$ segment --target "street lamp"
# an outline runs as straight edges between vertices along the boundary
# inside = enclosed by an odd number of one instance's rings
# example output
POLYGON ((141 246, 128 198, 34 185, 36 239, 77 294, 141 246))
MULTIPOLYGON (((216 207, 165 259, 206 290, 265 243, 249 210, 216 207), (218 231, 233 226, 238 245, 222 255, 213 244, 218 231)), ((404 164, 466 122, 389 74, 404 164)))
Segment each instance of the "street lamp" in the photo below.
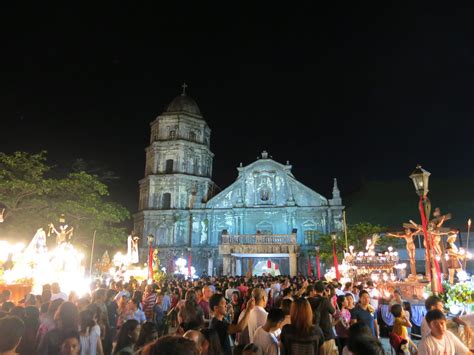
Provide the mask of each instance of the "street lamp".
POLYGON ((439 285, 436 284, 440 282, 436 270, 437 261, 431 254, 433 249, 432 239, 428 232, 428 220, 431 210, 431 205, 427 196, 428 192, 429 180, 430 173, 422 168, 419 164, 409 177, 412 179, 416 192, 420 198, 419 205, 419 209, 421 217, 422 226, 424 238, 425 238, 427 247, 425 257, 425 262, 428 279, 431 281, 431 288, 434 295, 438 294, 439 285))
POLYGON ((425 170, 419 165, 417 165, 416 169, 411 173, 410 177, 412 180, 414 184, 416 192, 420 197, 426 197, 428 193, 429 176, 432 174, 425 170))

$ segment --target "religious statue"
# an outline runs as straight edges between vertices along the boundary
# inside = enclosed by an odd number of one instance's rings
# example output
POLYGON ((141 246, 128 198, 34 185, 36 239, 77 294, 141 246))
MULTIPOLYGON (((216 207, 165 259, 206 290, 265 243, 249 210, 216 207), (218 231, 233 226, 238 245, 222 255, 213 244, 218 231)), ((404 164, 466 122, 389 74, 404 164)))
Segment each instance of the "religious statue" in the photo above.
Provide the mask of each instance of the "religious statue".
POLYGON ((56 241, 57 245, 60 245, 64 243, 70 243, 70 242, 72 238, 74 228, 72 226, 68 231, 68 225, 60 225, 59 229, 61 229, 59 231, 56 229, 53 223, 49 224, 48 236, 50 236, 53 231, 56 235, 56 241))
POLYGON ((46 242, 46 234, 43 228, 38 228, 33 238, 29 244, 26 249, 26 251, 31 252, 33 252, 37 254, 46 252, 47 251, 46 242))
POLYGON ((135 235, 132 234, 128 236, 127 241, 127 258, 129 262, 129 263, 134 264, 139 262, 138 245, 138 243, 139 237, 135 235))
POLYGON ((448 260, 449 282, 451 285, 454 284, 454 280, 455 272, 459 272, 462 271, 462 266, 461 259, 465 259, 465 254, 461 253, 455 243, 457 237, 457 233, 453 232, 453 233, 449 234, 447 240, 448 245, 447 246, 447 253, 449 258, 448 260))
POLYGON ((417 234, 422 230, 418 229, 414 231, 408 228, 405 228, 405 233, 403 234, 398 233, 396 234, 391 233, 387 233, 387 236, 389 236, 397 238, 401 238, 405 239, 407 252, 409 258, 410 264, 410 269, 411 275, 416 276, 416 247, 415 245, 413 236, 417 234))

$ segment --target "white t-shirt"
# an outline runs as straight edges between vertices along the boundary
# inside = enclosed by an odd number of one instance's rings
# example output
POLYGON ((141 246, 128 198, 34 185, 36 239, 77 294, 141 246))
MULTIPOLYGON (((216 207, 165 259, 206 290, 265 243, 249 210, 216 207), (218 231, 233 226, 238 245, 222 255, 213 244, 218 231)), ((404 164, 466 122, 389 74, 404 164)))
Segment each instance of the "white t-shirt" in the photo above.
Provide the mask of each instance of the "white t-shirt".
POLYGON ((429 325, 426 320, 427 319, 423 318, 421 326, 421 335, 423 339, 429 335, 430 335, 431 331, 429 325))
POLYGON ((278 355, 280 354, 279 350, 278 341, 276 337, 271 333, 267 332, 260 326, 255 332, 254 336, 253 343, 261 347, 265 355, 278 355))
POLYGON ((369 293, 370 299, 370 303, 374 308, 377 312, 378 308, 380 295, 380 293, 375 287, 373 288, 367 288, 367 292, 369 293))
POLYGON ((80 335, 81 353, 81 355, 96 355, 97 351, 97 348, 98 340, 100 337, 101 331, 100 333, 100 328, 98 325, 94 325, 90 330, 90 333, 87 335, 80 335))
POLYGON ((418 355, 461 355, 470 354, 470 351, 455 335, 448 331, 447 330, 445 335, 442 339, 438 339, 431 335, 431 334, 422 339, 418 346, 418 355))
POLYGON ((249 337, 251 344, 254 340, 254 335, 258 327, 262 326, 266 323, 268 313, 267 313, 263 307, 259 306, 255 306, 251 311, 249 316, 247 325, 249 334, 249 337))

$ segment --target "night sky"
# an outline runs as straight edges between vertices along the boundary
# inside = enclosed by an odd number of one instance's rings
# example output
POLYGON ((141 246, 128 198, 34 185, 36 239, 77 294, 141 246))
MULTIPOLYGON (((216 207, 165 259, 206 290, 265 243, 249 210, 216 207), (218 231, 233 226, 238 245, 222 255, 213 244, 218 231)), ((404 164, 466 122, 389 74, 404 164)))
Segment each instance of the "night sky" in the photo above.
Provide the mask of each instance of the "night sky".
POLYGON ((343 2, 321 5, 313 1, 241 7, 196 1, 177 3, 176 8, 147 6, 132 2, 90 7, 47 8, 43 2, 39 8, 3 8, 1 21, 0 88, 0 152, 48 150, 51 163, 66 166, 79 157, 115 172, 121 179, 112 185, 113 197, 134 212, 138 201, 138 180, 143 177, 146 147, 149 141, 149 124, 181 90, 184 80, 188 85, 188 94, 196 100, 212 131, 211 148, 215 155, 213 180, 223 189, 235 180, 239 163, 250 164, 265 149, 278 162, 291 161, 295 178, 317 191, 329 197, 333 176, 338 178, 343 197, 357 191, 365 181, 381 179, 405 179, 419 162, 436 177, 465 177, 474 175, 472 160, 474 112, 474 10, 469 8, 427 7, 420 2, 404 8, 386 4, 346 7, 343 2))

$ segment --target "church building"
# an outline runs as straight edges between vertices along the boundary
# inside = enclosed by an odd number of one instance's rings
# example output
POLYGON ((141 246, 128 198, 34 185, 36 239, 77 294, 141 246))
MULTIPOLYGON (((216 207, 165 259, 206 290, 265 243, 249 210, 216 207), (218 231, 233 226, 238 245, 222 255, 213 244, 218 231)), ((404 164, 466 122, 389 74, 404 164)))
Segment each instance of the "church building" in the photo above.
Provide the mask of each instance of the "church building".
POLYGON ((183 84, 183 90, 151 124, 150 144, 146 149, 145 177, 139 181, 139 208, 134 217, 134 229, 142 241, 141 247, 146 250, 149 236, 153 238, 153 247, 158 248, 160 263, 169 270, 174 269, 177 258, 183 258, 195 268, 196 274, 223 275, 244 275, 249 271, 259 273, 276 269, 282 274, 296 275, 298 271, 306 273, 309 254, 313 254, 319 235, 343 231, 343 207, 335 178, 331 200, 327 199, 295 179, 291 171, 292 167, 288 162, 283 164, 272 159, 266 151, 262 152, 260 158, 246 166, 240 164, 236 181, 221 192, 212 180, 212 164, 214 155, 210 150, 211 131, 195 101, 187 95, 183 84))

